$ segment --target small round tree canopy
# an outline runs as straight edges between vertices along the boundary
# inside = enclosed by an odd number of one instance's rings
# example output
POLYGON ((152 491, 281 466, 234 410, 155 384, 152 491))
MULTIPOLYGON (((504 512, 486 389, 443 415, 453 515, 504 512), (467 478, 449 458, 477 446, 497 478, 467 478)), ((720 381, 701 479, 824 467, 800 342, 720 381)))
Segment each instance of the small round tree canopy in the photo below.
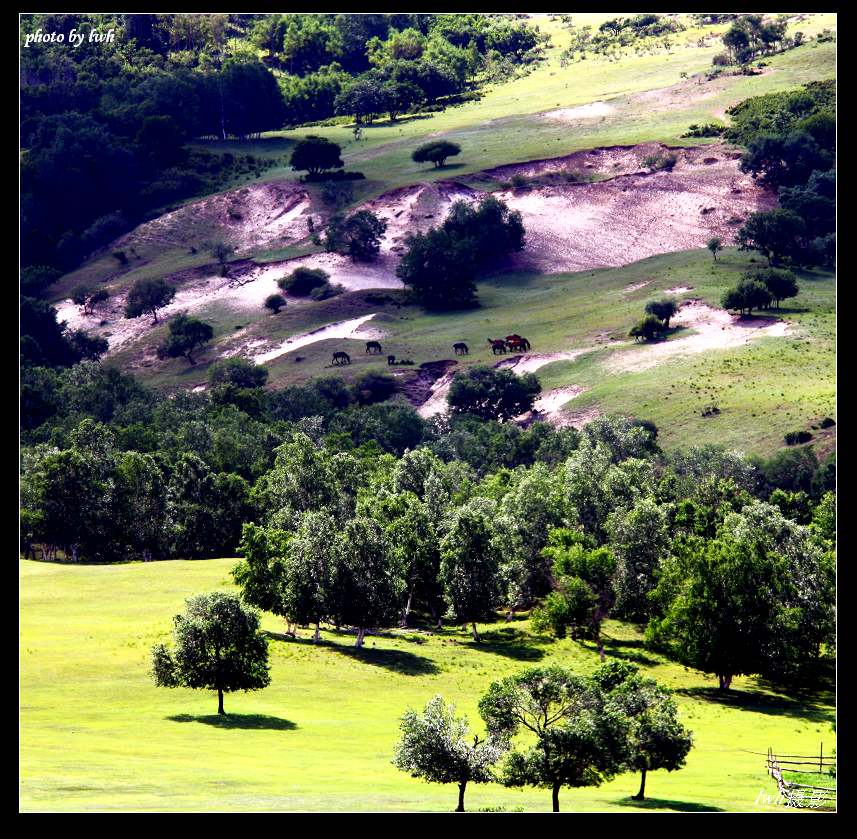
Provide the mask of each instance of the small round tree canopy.
POLYGON ((324 171, 335 169, 340 169, 345 165, 341 159, 341 149, 339 145, 322 137, 312 135, 299 142, 293 151, 290 160, 291 167, 296 170, 305 170, 314 175, 324 171))
POLYGON ((412 154, 412 160, 418 163, 430 161, 434 163, 437 168, 441 167, 445 162, 448 157, 459 155, 462 150, 458 144, 448 141, 434 141, 422 145, 415 150, 412 154))

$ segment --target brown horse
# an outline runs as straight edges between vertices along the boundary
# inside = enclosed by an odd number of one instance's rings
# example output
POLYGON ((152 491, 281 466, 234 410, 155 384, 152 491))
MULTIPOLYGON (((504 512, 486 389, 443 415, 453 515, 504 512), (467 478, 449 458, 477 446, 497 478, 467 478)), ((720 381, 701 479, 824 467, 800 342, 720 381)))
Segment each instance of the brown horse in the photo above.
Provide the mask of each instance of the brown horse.
POLYGON ((490 339, 489 337, 488 342, 491 346, 492 352, 495 354, 505 354, 507 350, 507 346, 505 341, 501 339, 490 339))
POLYGON ((350 356, 346 352, 342 351, 337 351, 333 353, 332 363, 335 365, 346 364, 351 364, 350 356))
POLYGON ((455 354, 469 354, 469 350, 467 344, 463 342, 458 342, 453 344, 453 347, 455 354))
POLYGON ((382 353, 382 348, 381 344, 377 341, 368 341, 366 344, 366 348, 365 352, 368 353, 373 352, 378 353, 382 353))

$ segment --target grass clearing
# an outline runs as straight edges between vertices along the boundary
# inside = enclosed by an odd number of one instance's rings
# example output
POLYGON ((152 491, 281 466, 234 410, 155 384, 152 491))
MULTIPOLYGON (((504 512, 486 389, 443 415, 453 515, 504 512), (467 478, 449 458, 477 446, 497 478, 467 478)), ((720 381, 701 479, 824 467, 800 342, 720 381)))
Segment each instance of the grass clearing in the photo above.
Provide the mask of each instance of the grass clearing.
MULTIPOLYGON (((282 640, 283 621, 266 614, 262 626, 271 633, 271 686, 263 691, 226 695, 227 720, 218 719, 213 692, 156 688, 149 675, 151 645, 169 638, 172 618, 192 593, 233 589, 229 572, 235 559, 76 566, 25 561, 20 562, 21 738, 21 811, 213 810, 452 811, 457 790, 409 778, 390 764, 400 716, 408 706, 420 707, 437 692, 453 703, 478 727, 477 701, 491 681, 531 665, 557 663, 584 672, 598 665, 594 645, 532 637, 525 620, 479 626, 486 643, 475 645, 467 632, 454 627, 430 636, 417 632, 369 637, 362 653, 353 650, 353 636, 323 630, 323 645, 314 646, 306 629, 298 641, 282 640)), ((727 699, 719 697, 714 678, 669 662, 642 649, 639 630, 612 620, 606 627, 608 654, 639 662, 649 675, 675 690, 683 722, 694 731, 696 744, 683 770, 649 775, 646 803, 631 802, 640 778, 628 773, 599 788, 561 791, 563 811, 696 810, 783 811, 778 805, 755 803, 760 792, 777 793, 763 763, 768 745, 781 753, 812 754, 823 740, 826 754, 835 747, 833 696, 828 687, 798 698, 784 696, 751 678, 737 678, 727 699)), ((493 784, 468 787, 466 809, 497 808, 549 811, 549 790, 510 790, 493 784)))

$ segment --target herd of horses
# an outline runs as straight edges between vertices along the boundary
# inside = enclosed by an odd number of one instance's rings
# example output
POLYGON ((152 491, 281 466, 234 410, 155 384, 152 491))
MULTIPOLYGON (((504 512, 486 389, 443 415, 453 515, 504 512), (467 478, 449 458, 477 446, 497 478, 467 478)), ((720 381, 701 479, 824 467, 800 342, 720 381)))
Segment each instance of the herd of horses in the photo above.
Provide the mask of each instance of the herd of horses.
MULTIPOLYGON (((508 352, 524 352, 530 350, 531 346, 529 340, 517 334, 507 335, 504 339, 487 339, 494 354, 504 354, 508 352)), ((343 351, 333 352, 332 363, 335 366, 352 363, 349 354, 343 351)), ((379 342, 374 340, 366 342, 365 354, 380 354, 383 348, 379 342)), ((467 344, 463 342, 455 342, 453 346, 454 354, 459 355, 469 355, 469 349, 467 344)), ((413 365, 413 360, 396 360, 395 355, 387 355, 388 365, 413 365)))

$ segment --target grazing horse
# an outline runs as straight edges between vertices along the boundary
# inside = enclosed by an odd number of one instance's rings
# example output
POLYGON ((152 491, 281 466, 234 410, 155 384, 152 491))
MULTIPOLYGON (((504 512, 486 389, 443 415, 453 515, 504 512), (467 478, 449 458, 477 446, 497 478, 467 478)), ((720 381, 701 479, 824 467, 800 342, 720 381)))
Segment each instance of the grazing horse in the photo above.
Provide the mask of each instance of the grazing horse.
POLYGON ((382 353, 382 347, 380 343, 376 341, 368 341, 366 344, 366 348, 365 352, 368 353, 373 352, 378 353, 382 353))
POLYGON ((342 351, 335 351, 333 355, 332 363, 335 365, 346 364, 350 364, 350 356, 346 352, 342 351))
POLYGON ((506 342, 510 349, 526 351, 530 349, 530 344, 527 339, 517 334, 506 336, 506 342))
POLYGON ((395 365, 396 363, 396 359, 395 355, 388 355, 387 357, 387 361, 388 365, 395 365))
POLYGON ((468 354, 469 350, 467 344, 463 342, 458 342, 453 344, 453 347, 455 354, 468 354))
POLYGON ((505 341, 501 339, 490 339, 489 337, 488 341, 494 354, 504 354, 507 350, 507 346, 505 341))

